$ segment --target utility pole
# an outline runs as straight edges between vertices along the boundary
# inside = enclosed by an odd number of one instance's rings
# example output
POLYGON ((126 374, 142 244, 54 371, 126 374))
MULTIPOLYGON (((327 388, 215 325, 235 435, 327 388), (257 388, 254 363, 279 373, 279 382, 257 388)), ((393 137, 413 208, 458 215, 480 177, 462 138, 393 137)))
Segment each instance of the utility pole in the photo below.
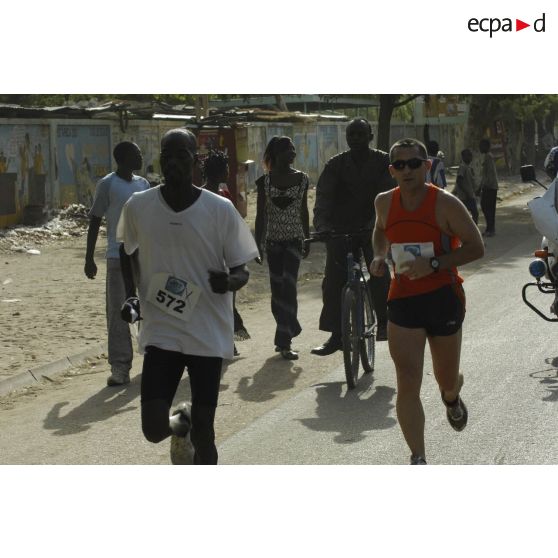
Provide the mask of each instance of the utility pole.
POLYGON ((209 95, 196 95, 195 100, 195 104, 196 118, 199 120, 205 118, 209 115, 209 95))

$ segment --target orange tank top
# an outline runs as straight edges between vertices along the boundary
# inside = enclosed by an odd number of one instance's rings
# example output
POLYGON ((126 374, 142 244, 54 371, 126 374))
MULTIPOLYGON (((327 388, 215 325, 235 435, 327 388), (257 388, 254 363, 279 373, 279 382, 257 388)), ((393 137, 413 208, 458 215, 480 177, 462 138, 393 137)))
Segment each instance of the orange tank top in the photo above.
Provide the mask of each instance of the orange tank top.
MULTIPOLYGON (((407 251, 414 256, 420 256, 429 258, 447 253, 459 247, 461 241, 456 237, 451 237, 441 230, 436 220, 435 212, 437 196, 440 189, 429 183, 425 198, 419 207, 413 211, 408 211, 402 208, 400 187, 394 188, 385 231, 386 236, 390 244, 390 257, 395 263, 402 262, 408 257, 407 251)), ((456 283, 462 283, 463 279, 458 274, 457 268, 439 270, 419 279, 412 280, 404 275, 395 273, 398 265, 394 265, 394 275, 391 281, 388 300, 405 297, 414 296, 433 291, 446 285, 456 283)))

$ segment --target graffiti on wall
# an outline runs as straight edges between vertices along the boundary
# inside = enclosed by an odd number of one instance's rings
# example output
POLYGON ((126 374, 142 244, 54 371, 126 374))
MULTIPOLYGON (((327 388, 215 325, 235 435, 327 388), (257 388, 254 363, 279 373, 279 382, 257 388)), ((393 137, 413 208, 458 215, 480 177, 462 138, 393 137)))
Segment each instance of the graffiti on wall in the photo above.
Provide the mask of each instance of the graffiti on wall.
POLYGON ((248 137, 248 151, 245 160, 249 159, 254 160, 254 164, 249 166, 249 178, 248 176, 249 187, 255 187, 255 182, 264 172, 263 163, 262 165, 264 151, 267 144, 266 128, 264 127, 251 128, 248 137))
POLYGON ((316 184, 319 176, 318 161, 318 143, 316 130, 315 126, 310 127, 296 126, 293 140, 297 154, 295 163, 295 167, 307 173, 312 184, 316 184))
POLYGON ((326 125, 317 127, 318 135, 318 163, 321 170, 329 159, 330 159, 338 153, 338 127, 335 125, 326 125))
POLYGON ((4 216, 21 214, 26 205, 36 205, 45 206, 50 200, 50 193, 46 187, 46 180, 48 172, 49 130, 48 126, 35 125, 31 126, 13 125, 0 125, 0 215, 4 216))
POLYGON ((60 188, 60 204, 65 205, 76 202, 90 207, 94 197, 96 182, 111 171, 110 138, 110 125, 57 125, 57 142, 56 147, 57 171, 60 188))
POLYGON ((160 152, 160 142, 163 135, 169 130, 182 125, 177 123, 147 123, 135 125, 130 124, 125 132, 113 130, 113 145, 116 145, 122 141, 131 141, 137 144, 142 153, 143 161, 143 167, 136 173, 145 177, 152 183, 159 183, 161 179, 161 172, 159 160, 160 152))

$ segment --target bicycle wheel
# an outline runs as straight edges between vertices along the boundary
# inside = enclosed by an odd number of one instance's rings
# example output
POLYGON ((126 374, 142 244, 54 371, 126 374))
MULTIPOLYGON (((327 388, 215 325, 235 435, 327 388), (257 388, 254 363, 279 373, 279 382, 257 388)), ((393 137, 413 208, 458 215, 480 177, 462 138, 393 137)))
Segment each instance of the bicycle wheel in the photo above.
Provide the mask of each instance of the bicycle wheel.
POLYGON ((367 285, 363 285, 364 324, 362 337, 359 340, 360 356, 363 368, 365 374, 370 373, 374 370, 375 358, 376 319, 375 313, 372 307, 369 289, 367 285))
POLYGON ((344 289, 342 301, 342 337, 345 373, 348 387, 350 389, 354 389, 358 380, 359 366, 359 338, 357 308, 357 302, 355 294, 351 288, 348 286, 344 289))

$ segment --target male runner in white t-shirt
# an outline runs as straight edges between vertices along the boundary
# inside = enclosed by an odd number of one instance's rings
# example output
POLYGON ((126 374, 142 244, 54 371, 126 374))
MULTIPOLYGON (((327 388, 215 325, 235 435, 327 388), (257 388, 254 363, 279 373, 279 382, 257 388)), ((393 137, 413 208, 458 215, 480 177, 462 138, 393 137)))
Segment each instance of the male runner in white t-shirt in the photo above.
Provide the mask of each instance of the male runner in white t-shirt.
POLYGON ((145 351, 141 389, 142 429, 147 440, 157 443, 171 435, 171 461, 176 464, 217 464, 217 451, 215 446, 214 419, 218 398, 222 361, 233 357, 233 318, 232 293, 247 283, 249 275, 245 264, 260 254, 248 227, 229 200, 192 185, 192 173, 196 159, 197 143, 194 134, 185 129, 173 129, 162 137, 160 161, 164 180, 162 185, 134 195, 125 205, 118 227, 117 237, 122 243, 120 250, 127 299, 122 311, 122 317, 131 323, 142 310, 138 342, 141 351, 145 351), (191 416, 187 404, 181 404, 169 420, 170 408, 185 367, 188 371, 192 395, 191 416), (138 300, 130 256, 138 249, 138 300), (191 455, 190 439, 196 454, 191 455))

